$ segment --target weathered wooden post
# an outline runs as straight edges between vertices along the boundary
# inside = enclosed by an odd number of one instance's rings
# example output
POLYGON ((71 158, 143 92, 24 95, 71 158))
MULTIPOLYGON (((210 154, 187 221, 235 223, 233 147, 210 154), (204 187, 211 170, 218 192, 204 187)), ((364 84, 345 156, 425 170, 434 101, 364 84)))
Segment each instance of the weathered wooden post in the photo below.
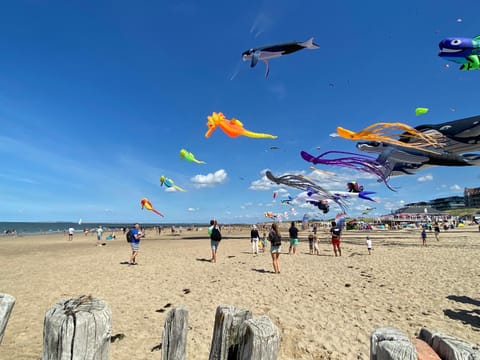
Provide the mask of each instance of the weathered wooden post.
POLYGON ((109 350, 111 331, 111 312, 109 306, 105 301, 88 296, 79 296, 81 297, 63 300, 56 304, 46 312, 44 323, 43 346, 43 353, 42 360, 107 360, 109 355, 109 350))
POLYGON ((419 338, 428 343, 439 356, 441 359, 448 360, 457 360, 480 359, 480 350, 478 346, 472 343, 438 332, 436 332, 426 328, 421 328, 419 335, 419 338))
POLYGON ((15 303, 15 299, 12 295, 0 293, 0 344, 2 343, 3 337, 5 330, 7 324, 12 310, 15 303))
POLYGON ((216 312, 214 329, 210 352, 209 360, 228 360, 237 358, 239 345, 241 341, 241 326, 244 321, 252 318, 252 313, 248 310, 235 308, 234 306, 222 305, 217 307, 216 312))
POLYGON ((187 339, 188 329, 188 309, 182 305, 171 310, 167 315, 164 326, 162 345, 162 360, 185 360, 186 358, 187 339))
POLYGON ((375 329, 371 334, 370 339, 370 360, 417 360, 417 353, 415 347, 408 337, 399 329, 392 327, 384 327, 375 329))
POLYGON ((242 325, 241 330, 242 340, 239 346, 238 360, 254 360, 258 359, 267 360, 276 360, 278 356, 279 342, 279 336, 278 329, 268 316, 262 316, 254 319, 246 320, 242 325))

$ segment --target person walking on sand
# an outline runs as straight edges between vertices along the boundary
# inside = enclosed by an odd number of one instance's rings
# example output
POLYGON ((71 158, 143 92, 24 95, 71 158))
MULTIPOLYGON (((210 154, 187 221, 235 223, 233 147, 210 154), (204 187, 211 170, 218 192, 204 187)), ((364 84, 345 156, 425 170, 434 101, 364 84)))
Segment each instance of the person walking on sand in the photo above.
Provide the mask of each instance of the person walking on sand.
POLYGON ((369 255, 371 255, 372 247, 372 241, 368 235, 367 234, 366 241, 367 248, 369 255))
POLYGON ((332 243, 335 256, 341 256, 341 249, 340 245, 341 235, 341 227, 337 225, 335 221, 332 221, 330 230, 331 236, 331 241, 332 243))
POLYGON ((75 231, 73 227, 70 227, 68 230, 68 237, 69 241, 72 241, 73 239, 74 231, 75 231))
POLYGON ((137 222, 131 231, 131 244, 130 242, 132 252, 131 255, 128 265, 130 266, 137 265, 136 258, 138 254, 140 241, 141 238, 144 237, 144 233, 140 231, 140 226, 137 222))
POLYGON ((299 242, 298 237, 298 229, 295 225, 295 223, 293 220, 289 229, 289 234, 290 244, 288 253, 289 255, 293 253, 295 256, 296 252, 296 248, 299 242))
POLYGON ((256 225, 253 225, 251 230, 251 234, 250 239, 251 237, 252 254, 258 254, 258 250, 259 234, 258 230, 256 225))
POLYGON ((440 228, 437 221, 436 223, 435 221, 434 228, 434 234, 437 242, 438 241, 439 241, 440 228))
POLYGON ((279 256, 281 252, 281 235, 278 229, 278 227, 277 223, 273 223, 271 227, 271 229, 268 236, 268 240, 270 241, 271 245, 271 251, 270 249, 273 265, 274 271, 276 274, 280 274, 279 263, 279 256))
POLYGON ((220 230, 218 226, 217 220, 211 220, 210 222, 210 226, 208 229, 208 233, 210 237, 211 241, 210 244, 211 248, 212 256, 210 260, 211 263, 216 263, 218 246, 222 238, 220 230))
POLYGON ((100 246, 101 246, 101 245, 100 241, 102 240, 102 236, 103 232, 102 226, 99 226, 96 231, 97 233, 97 245, 100 246))
POLYGON ((314 234, 314 254, 316 255, 320 255, 319 247, 320 243, 320 239, 314 234))
POLYGON ((308 236, 309 247, 309 251, 310 255, 313 255, 314 253, 314 234, 312 233, 311 232, 308 236))
POLYGON ((421 233, 421 237, 423 246, 427 246, 426 245, 427 234, 425 228, 423 228, 421 233))

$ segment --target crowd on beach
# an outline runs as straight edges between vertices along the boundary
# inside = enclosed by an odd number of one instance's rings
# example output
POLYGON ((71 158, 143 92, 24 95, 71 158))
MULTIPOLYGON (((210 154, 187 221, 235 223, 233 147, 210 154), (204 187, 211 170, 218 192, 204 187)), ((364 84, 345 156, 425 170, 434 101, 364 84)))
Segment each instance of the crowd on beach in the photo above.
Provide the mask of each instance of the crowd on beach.
MULTIPOLYGON (((251 225, 250 232, 251 251, 254 256, 268 251, 271 255, 273 268, 273 273, 280 274, 280 254, 282 254, 282 242, 289 247, 284 253, 288 255, 296 255, 299 242, 299 229, 293 220, 287 230, 288 234, 281 232, 279 223, 251 225)), ((319 231, 327 235, 332 246, 334 256, 342 256, 341 242, 342 232, 345 227, 345 223, 337 223, 334 221, 309 224, 301 224, 301 230, 307 231, 309 255, 320 255, 320 240, 319 231)), ((131 248, 131 254, 128 262, 129 266, 137 265, 136 259, 139 252, 141 238, 145 238, 146 230, 137 223, 132 228, 124 227, 117 229, 104 229, 101 225, 94 229, 84 229, 85 237, 90 233, 95 233, 97 246, 106 246, 102 239, 105 231, 111 232, 104 240, 113 240, 117 238, 115 232, 119 230, 126 236, 131 248)), ((243 231, 246 227, 220 226, 216 220, 211 220, 208 229, 210 240, 211 258, 208 260, 212 263, 217 263, 217 254, 222 238, 222 233, 228 233, 239 230, 243 231)), ((453 228, 456 224, 447 225, 436 222, 434 224, 426 223, 417 225, 421 230, 420 237, 423 246, 427 246, 427 231, 434 231, 435 239, 439 242, 440 229, 447 230, 453 228)), ((159 235, 163 232, 172 235, 181 234, 184 228, 171 226, 169 230, 158 226, 148 229, 159 235)), ((373 246, 372 239, 366 234, 365 243, 368 254, 372 255, 373 246)), ((73 240, 75 229, 70 228, 66 231, 69 241, 73 240)), ((201 231, 200 227, 187 227, 187 231, 201 231)), ((362 230, 371 230, 371 228, 362 228, 362 230)))

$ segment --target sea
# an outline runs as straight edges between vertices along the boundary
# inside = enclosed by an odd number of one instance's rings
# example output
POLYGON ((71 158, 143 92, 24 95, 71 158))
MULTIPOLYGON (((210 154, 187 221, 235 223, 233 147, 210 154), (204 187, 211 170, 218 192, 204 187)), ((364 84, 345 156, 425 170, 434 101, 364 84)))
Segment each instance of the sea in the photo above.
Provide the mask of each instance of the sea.
MULTIPOLYGON (((111 223, 97 222, 93 223, 63 222, 0 222, 0 236, 7 235, 14 233, 18 235, 28 235, 62 233, 66 231, 71 227, 75 229, 78 232, 82 232, 85 228, 90 230, 98 228, 100 225, 105 231, 112 230, 117 230, 123 227, 131 227, 133 223, 111 223)), ((173 226, 187 228, 191 226, 203 226, 206 224, 182 224, 150 223, 146 224, 142 223, 142 227, 149 228, 157 227, 170 228, 173 226)))

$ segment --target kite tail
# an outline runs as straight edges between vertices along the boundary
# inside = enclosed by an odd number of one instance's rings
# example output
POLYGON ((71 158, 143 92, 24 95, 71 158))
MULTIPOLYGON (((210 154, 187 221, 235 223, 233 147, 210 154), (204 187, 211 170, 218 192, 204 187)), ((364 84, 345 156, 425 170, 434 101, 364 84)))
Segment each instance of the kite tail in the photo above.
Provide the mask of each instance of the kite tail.
POLYGON ((161 216, 162 217, 164 217, 164 215, 160 212, 157 210, 152 208, 151 211, 152 211, 157 214, 161 216))
POLYGON ((368 191, 361 191, 358 196, 359 196, 359 198, 372 201, 372 202, 376 202, 375 200, 368 196, 370 195, 375 193, 376 192, 368 191))
POLYGON ((176 185, 173 185, 172 187, 179 191, 184 192, 186 192, 186 190, 176 185))
POLYGON ((193 159, 194 162, 198 164, 206 164, 206 162, 204 161, 199 160, 195 159, 193 159))
POLYGON ((265 138, 276 139, 277 137, 277 136, 269 134, 262 133, 258 133, 247 130, 244 130, 242 135, 252 138, 265 138))

